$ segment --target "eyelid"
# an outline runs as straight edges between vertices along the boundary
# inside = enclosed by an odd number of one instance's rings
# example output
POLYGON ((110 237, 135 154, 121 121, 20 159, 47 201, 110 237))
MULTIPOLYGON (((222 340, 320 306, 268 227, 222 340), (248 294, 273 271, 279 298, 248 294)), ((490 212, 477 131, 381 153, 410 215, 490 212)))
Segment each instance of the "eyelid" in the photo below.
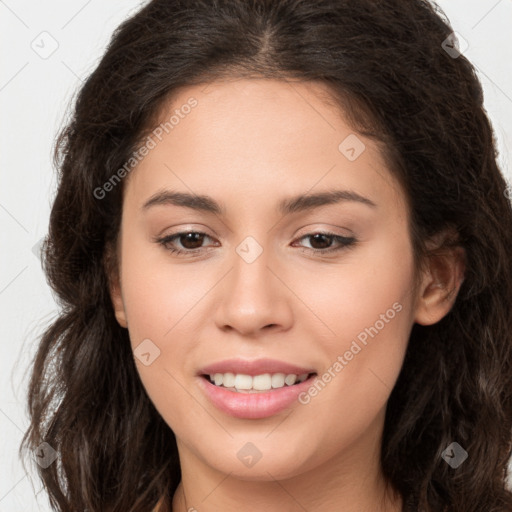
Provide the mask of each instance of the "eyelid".
POLYGON ((177 224, 168 226, 157 234, 158 237, 162 237, 171 236, 177 234, 188 233, 192 232, 197 233, 201 233, 212 237, 216 236, 208 233, 214 231, 201 224, 195 224, 193 223, 189 225, 177 224), (162 234, 166 233, 168 234, 162 234))
POLYGON ((294 236, 296 238, 300 238, 305 235, 318 233, 322 233, 329 234, 333 236, 338 236, 342 237, 347 238, 355 237, 355 232, 345 227, 336 226, 332 224, 321 223, 319 224, 311 224, 304 227, 299 230, 294 236), (337 232, 342 230, 346 233, 341 232, 337 232))

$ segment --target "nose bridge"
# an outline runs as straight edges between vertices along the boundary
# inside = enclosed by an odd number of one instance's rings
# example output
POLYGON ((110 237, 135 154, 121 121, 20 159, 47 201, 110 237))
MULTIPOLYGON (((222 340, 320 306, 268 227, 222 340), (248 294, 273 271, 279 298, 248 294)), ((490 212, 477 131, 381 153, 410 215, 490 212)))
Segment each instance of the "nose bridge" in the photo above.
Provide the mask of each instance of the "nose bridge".
POLYGON ((262 328, 268 325, 287 325, 291 319, 291 314, 285 294, 285 288, 274 275, 275 270, 271 271, 274 259, 270 249, 259 243, 255 237, 248 236, 236 246, 231 270, 226 277, 217 313, 216 320, 220 328, 228 326, 245 333, 262 328))
POLYGON ((247 236, 235 249, 236 256, 233 259, 233 271, 231 277, 233 291, 237 297, 247 303, 248 307, 251 303, 256 308, 266 308, 265 303, 268 303, 272 295, 275 297, 275 283, 271 282, 272 275, 268 267, 272 260, 271 253, 267 243, 265 247, 261 244, 252 236, 247 236))

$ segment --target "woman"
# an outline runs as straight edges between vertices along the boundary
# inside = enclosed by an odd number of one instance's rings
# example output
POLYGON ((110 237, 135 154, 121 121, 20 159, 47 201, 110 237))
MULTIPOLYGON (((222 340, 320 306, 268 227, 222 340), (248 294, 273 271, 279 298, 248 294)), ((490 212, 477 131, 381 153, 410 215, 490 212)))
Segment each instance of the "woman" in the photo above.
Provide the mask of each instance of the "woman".
POLYGON ((458 52, 448 22, 427 1, 219 0, 214 2, 154 0, 118 28, 101 62, 80 90, 71 122, 60 136, 56 153, 60 176, 45 252, 45 271, 63 307, 60 316, 44 335, 34 364, 28 400, 32 422, 23 442, 30 449, 47 442, 60 456, 40 473, 55 510, 124 511, 260 510, 491 511, 511 511, 512 495, 505 485, 512 438, 512 211, 502 174, 497 166, 493 133, 482 105, 482 90, 470 63, 458 52))

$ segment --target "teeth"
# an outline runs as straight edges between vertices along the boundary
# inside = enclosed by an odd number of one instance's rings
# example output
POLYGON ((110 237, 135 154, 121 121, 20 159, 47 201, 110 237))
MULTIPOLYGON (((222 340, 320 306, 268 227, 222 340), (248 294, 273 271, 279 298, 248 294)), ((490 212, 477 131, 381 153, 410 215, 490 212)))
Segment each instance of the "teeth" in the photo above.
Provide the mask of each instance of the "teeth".
POLYGON ((215 374, 215 381, 220 380, 220 384, 217 385, 222 385, 226 387, 234 387, 235 381, 235 375, 232 373, 226 373, 224 374, 215 374))
POLYGON ((293 374, 290 374, 286 376, 285 380, 285 384, 286 384, 289 386, 295 384, 296 380, 297 380, 297 376, 293 374))
POLYGON ((305 381, 309 377, 307 373, 301 375, 280 373, 272 374, 267 373, 255 376, 251 376, 244 374, 222 373, 210 374, 210 381, 216 385, 242 392, 248 392, 267 391, 273 389, 285 387, 285 385, 290 386, 305 381))
POLYGON ((278 373, 273 375, 271 380, 272 388, 280 388, 284 386, 285 384, 285 375, 282 373, 278 373))
POLYGON ((264 374, 262 375, 254 376, 252 379, 252 387, 253 389, 262 391, 271 389, 271 375, 269 374, 264 374))
POLYGON ((242 374, 237 374, 235 377, 235 381, 234 386, 236 389, 243 390, 248 390, 252 388, 253 384, 253 378, 250 376, 242 374))

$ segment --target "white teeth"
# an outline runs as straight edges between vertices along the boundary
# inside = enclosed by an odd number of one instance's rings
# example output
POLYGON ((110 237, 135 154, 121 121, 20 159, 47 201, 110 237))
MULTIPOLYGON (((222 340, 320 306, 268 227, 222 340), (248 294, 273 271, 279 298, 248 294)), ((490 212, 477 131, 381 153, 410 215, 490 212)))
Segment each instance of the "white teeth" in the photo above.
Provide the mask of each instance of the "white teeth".
POLYGON ((309 374, 305 373, 300 375, 279 373, 273 374, 268 373, 255 376, 251 376, 244 374, 222 373, 216 373, 209 376, 211 381, 217 386, 222 386, 226 388, 231 388, 237 391, 246 392, 268 391, 272 389, 281 388, 286 385, 289 386, 305 381, 309 374))
POLYGON ((297 377, 297 376, 293 374, 288 374, 285 379, 285 383, 290 386, 291 385, 295 384, 297 377))
POLYGON ((263 391, 272 389, 271 388, 271 374, 264 374, 262 375, 254 376, 253 379, 252 387, 253 389, 263 391))
POLYGON ((277 373, 277 374, 272 375, 271 384, 272 384, 272 388, 280 388, 284 386, 285 384, 285 374, 281 373, 277 373))
POLYGON ((232 373, 226 373, 222 375, 222 385, 226 387, 234 387, 235 381, 235 375, 232 373))
POLYGON ((253 379, 251 376, 242 374, 237 374, 235 378, 234 388, 242 390, 248 390, 252 388, 253 383, 253 379))

